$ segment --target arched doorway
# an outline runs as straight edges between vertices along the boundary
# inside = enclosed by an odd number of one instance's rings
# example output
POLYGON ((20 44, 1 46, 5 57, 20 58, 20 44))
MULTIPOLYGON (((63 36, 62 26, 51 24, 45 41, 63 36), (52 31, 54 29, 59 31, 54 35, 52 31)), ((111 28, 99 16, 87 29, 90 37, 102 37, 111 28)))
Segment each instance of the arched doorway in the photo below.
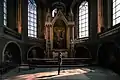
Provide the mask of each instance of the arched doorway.
POLYGON ((75 54, 75 58, 91 58, 91 55, 89 49, 85 48, 87 47, 79 46, 81 47, 78 47, 75 49, 76 53, 75 54))
POLYGON ((21 62, 22 55, 21 57, 22 52, 20 47, 18 43, 11 41, 9 42, 5 45, 5 46, 3 50, 3 62, 6 63, 6 62, 9 63, 20 64, 21 62))
POLYGON ((53 48, 56 49, 66 49, 67 45, 66 44, 66 33, 67 35, 66 30, 66 25, 63 20, 59 19, 58 18, 54 24, 53 29, 53 48))
POLYGON ((120 51, 118 46, 113 42, 106 42, 101 44, 100 43, 98 50, 98 54, 97 52, 98 56, 98 64, 104 67, 110 68, 114 68, 114 69, 118 67, 119 66, 120 67, 119 61, 120 59, 120 51))
POLYGON ((37 46, 34 46, 30 48, 29 49, 27 53, 27 59, 38 58, 45 58, 44 49, 41 48, 37 46))
POLYGON ((75 48, 75 57, 76 59, 75 61, 77 64, 84 63, 82 64, 86 63, 84 64, 90 64, 91 62, 92 57, 90 52, 89 49, 83 46, 78 46, 80 47, 75 48))

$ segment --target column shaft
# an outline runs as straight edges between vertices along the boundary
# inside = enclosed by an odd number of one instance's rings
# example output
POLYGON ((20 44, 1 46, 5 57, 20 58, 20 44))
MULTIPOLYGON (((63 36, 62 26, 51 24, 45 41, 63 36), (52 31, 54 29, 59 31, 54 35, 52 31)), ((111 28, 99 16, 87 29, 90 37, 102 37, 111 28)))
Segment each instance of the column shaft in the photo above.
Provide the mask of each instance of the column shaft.
POLYGON ((101 32, 101 30, 104 26, 104 24, 103 21, 104 23, 103 19, 104 21, 103 14, 103 1, 102 0, 98 0, 98 32, 101 32))
POLYGON ((28 38, 28 0, 21 0, 21 15, 22 19, 21 17, 22 21, 21 23, 23 24, 21 24, 22 28, 22 37, 24 42, 27 42, 28 38))

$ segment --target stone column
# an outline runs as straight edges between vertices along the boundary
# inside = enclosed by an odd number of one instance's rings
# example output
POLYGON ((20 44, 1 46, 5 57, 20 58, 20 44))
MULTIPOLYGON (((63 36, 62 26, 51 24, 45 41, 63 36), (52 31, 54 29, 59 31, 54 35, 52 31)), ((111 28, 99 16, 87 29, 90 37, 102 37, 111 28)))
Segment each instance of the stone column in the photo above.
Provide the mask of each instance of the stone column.
POLYGON ((107 13, 108 17, 108 27, 106 28, 111 28, 112 24, 112 16, 111 18, 112 14, 112 1, 114 0, 107 0, 107 5, 108 3, 107 7, 107 11, 108 15, 107 13))
POLYGON ((45 8, 41 5, 38 4, 37 7, 37 22, 38 34, 37 32, 38 38, 39 38, 43 39, 44 37, 44 30, 45 20, 46 12, 46 8, 45 8))
POLYGON ((74 36, 75 38, 79 38, 79 27, 78 29, 79 23, 79 5, 76 5, 78 6, 74 9, 73 13, 74 11, 75 17, 75 25, 76 23, 74 30, 74 36))
POLYGON ((47 43, 48 35, 47 30, 47 26, 45 24, 45 39, 47 43))
POLYGON ((70 57, 74 57, 73 50, 74 52, 74 25, 71 25, 72 33, 72 37, 70 43, 71 44, 70 47, 70 57))
POLYGON ((75 26, 73 25, 72 29, 73 27, 72 31, 73 29, 72 34, 73 32, 73 37, 72 40, 73 38, 72 49, 71 53, 72 51, 72 56, 70 57, 74 57, 74 30, 75 26))
POLYGON ((67 30, 66 34, 67 32, 66 36, 67 35, 66 37, 67 41, 66 40, 67 49, 69 50, 68 55, 69 58, 71 55, 70 51, 71 47, 71 43, 70 40, 71 42, 70 37, 70 27, 71 29, 70 25, 68 25, 67 30))
POLYGON ((91 0, 93 1, 89 0, 88 1, 88 10, 89 8, 88 12, 89 13, 88 16, 89 23, 88 21, 89 25, 88 24, 89 28, 89 37, 90 35, 89 39, 92 40, 92 41, 97 39, 97 33, 98 27, 98 23, 97 19, 98 21, 97 17, 98 19, 97 12, 98 14, 97 10, 98 12, 97 7, 97 0, 91 0))
POLYGON ((48 35, 49 37, 48 27, 50 26, 46 25, 45 24, 46 30, 46 34, 45 32, 46 36, 46 48, 47 54, 47 58, 49 58, 49 42, 48 35))
POLYGON ((45 25, 45 33, 46 45, 47 57, 48 59, 50 56, 50 51, 52 48, 52 25, 50 23, 46 22, 45 25))
POLYGON ((74 40, 74 26, 72 26, 72 40, 74 40))
POLYGON ((70 27, 68 27, 67 34, 67 48, 70 49, 70 27))
POLYGON ((21 16, 22 22, 21 20, 22 32, 21 33, 23 42, 24 42, 22 45, 22 49, 23 47, 22 52, 22 58, 24 62, 27 61, 26 58, 27 60, 26 56, 27 56, 26 52, 27 54, 27 50, 28 36, 28 0, 21 0, 21 16))
POLYGON ((74 39, 73 38, 73 29, 71 25, 69 25, 70 29, 70 35, 69 33, 70 37, 70 40, 74 39))
POLYGON ((21 24, 22 24, 21 11, 21 7, 22 9, 21 4, 21 0, 17 0, 16 4, 17 2, 17 6, 16 6, 17 8, 16 11, 17 9, 16 14, 17 19, 16 17, 17 21, 16 19, 17 22, 17 25, 18 33, 21 33, 22 32, 22 28, 21 24))
POLYGON ((50 37, 51 49, 52 50, 53 43, 52 38, 53 37, 52 34, 52 25, 50 25, 50 37))
POLYGON ((37 34, 39 39, 41 36, 41 25, 42 27, 41 22, 41 8, 38 4, 37 9, 37 29, 38 33, 37 34))
POLYGON ((46 12, 46 8, 45 7, 41 7, 41 21, 40 19, 41 23, 41 27, 40 25, 41 29, 40 27, 41 33, 40 34, 41 38, 44 38, 44 30, 43 32, 45 23, 46 12))
POLYGON ((51 38, 50 33, 50 25, 48 25, 48 41, 50 41, 50 36, 51 38))
POLYGON ((23 42, 27 42, 28 36, 28 0, 21 0, 21 12, 22 22, 22 26, 21 24, 22 28, 22 39, 25 41, 23 42))
POLYGON ((45 36, 46 44, 45 42, 46 50, 46 58, 47 56, 47 51, 48 53, 47 48, 47 26, 45 24, 45 36))
POLYGON ((98 0, 98 34, 100 31, 101 33, 104 28, 104 24, 103 21, 104 23, 103 19, 104 21, 103 14, 103 0, 98 0))
POLYGON ((7 0, 7 10, 8 20, 8 24, 7 24, 10 29, 15 30, 16 30, 16 4, 15 0, 7 0))
POLYGON ((51 32, 50 34, 51 30, 50 32, 51 25, 49 23, 48 25, 48 43, 49 55, 48 57, 50 58, 51 56, 50 57, 51 52, 50 54, 51 48, 51 34, 50 36, 51 32))

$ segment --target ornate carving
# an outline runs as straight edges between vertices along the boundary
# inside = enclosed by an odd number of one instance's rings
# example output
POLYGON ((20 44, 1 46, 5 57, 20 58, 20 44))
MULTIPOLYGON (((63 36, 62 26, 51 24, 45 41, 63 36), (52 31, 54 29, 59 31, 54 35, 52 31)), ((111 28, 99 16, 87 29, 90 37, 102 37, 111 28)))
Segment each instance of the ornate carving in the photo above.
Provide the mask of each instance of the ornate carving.
POLYGON ((67 19, 65 17, 61 11, 62 10, 59 10, 56 16, 52 21, 52 25, 54 25, 55 22, 59 19, 63 20, 67 26, 68 22, 67 19))
MULTIPOLYGON (((69 35, 70 37, 70 31, 71 33, 72 35, 73 31, 71 32, 70 30, 70 26, 72 30, 73 29, 75 24, 74 23, 74 19, 73 21, 74 17, 74 16, 71 9, 71 12, 70 10, 69 16, 69 20, 67 20, 64 14, 65 13, 60 10, 62 9, 59 9, 56 15, 53 19, 53 21, 49 10, 49 8, 46 16, 45 28, 46 28, 45 32, 46 44, 46 51, 48 55, 49 58, 51 53, 51 50, 54 57, 55 57, 56 54, 57 53, 52 51, 54 49, 63 49, 61 50, 66 49, 74 49, 74 44, 71 45, 70 43, 70 39, 69 35), (59 45, 59 47, 54 47, 57 45, 59 45), (48 39, 48 36, 52 38, 48 39), (49 31, 50 29, 50 33, 49 31)), ((68 52, 64 51, 66 52, 63 52, 63 54, 67 55, 66 58, 67 56, 68 58, 68 52)), ((74 37, 74 33, 72 36, 74 37)), ((73 52, 73 51, 74 50, 70 51, 73 52)))
POLYGON ((68 18, 69 21, 74 21, 74 15, 71 9, 70 12, 67 14, 69 15, 68 18))
POLYGON ((46 16, 46 20, 47 22, 51 22, 51 18, 52 20, 50 10, 49 8, 46 16))

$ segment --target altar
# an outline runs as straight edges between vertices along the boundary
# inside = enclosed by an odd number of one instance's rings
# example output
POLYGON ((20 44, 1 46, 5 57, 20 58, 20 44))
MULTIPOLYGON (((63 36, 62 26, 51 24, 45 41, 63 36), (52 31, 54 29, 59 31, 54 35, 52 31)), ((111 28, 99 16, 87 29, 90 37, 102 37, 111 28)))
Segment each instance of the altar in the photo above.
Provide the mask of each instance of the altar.
POLYGON ((74 49, 74 45, 75 44, 71 45, 71 40, 74 41, 74 27, 75 25, 73 19, 72 13, 69 13, 69 16, 64 15, 64 11, 63 13, 61 9, 59 9, 55 17, 52 17, 49 8, 46 16, 46 19, 44 29, 45 33, 44 31, 44 34, 46 42, 46 52, 47 58, 56 58, 59 51, 62 51, 63 55, 63 57, 67 58, 69 57, 73 57, 73 53, 71 53, 71 49, 72 50, 74 49))
POLYGON ((55 59, 58 58, 58 55, 60 51, 62 54, 62 58, 68 58, 68 53, 67 49, 54 49, 52 52, 53 56, 51 57, 55 59))

